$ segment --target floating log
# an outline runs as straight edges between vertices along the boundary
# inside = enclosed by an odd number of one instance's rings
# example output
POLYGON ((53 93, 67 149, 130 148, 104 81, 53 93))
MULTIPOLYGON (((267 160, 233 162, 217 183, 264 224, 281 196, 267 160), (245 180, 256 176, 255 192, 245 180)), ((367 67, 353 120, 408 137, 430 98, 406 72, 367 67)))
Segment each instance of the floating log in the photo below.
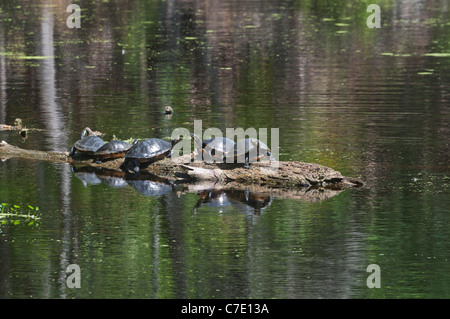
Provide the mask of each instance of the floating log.
MULTIPOLYGON (((289 188, 287 189, 318 187, 338 190, 353 187, 360 187, 364 185, 361 179, 346 177, 331 168, 317 164, 292 161, 288 162, 280 161, 275 163, 271 162, 261 162, 253 163, 249 169, 245 169, 242 164, 212 164, 192 162, 193 154, 189 154, 174 158, 167 158, 153 163, 140 170, 172 181, 190 181, 195 180, 225 183, 233 183, 245 185, 257 185, 274 188, 289 188)), ((34 150, 27 150, 14 146, 2 141, 0 145, 0 158, 16 157, 70 164, 80 166, 88 166, 96 168, 102 168, 115 171, 120 171, 123 158, 96 164, 92 158, 80 157, 71 158, 68 152, 49 152, 34 150)))
POLYGON ((22 130, 25 128, 22 123, 22 121, 20 118, 16 118, 14 123, 13 125, 1 124, 0 125, 0 130, 6 131, 11 130, 22 130))
POLYGON ((69 152, 49 152, 34 150, 28 150, 24 149, 11 145, 4 141, 0 141, 0 157, 3 158, 17 157, 21 158, 39 160, 55 162, 65 162, 70 163, 72 159, 68 156, 69 152))
POLYGON ((18 118, 16 118, 14 123, 13 125, 1 124, 0 125, 0 131, 19 131, 19 133, 23 138, 27 137, 28 131, 42 131, 44 130, 33 128, 26 128, 23 124, 23 123, 22 119, 18 118))

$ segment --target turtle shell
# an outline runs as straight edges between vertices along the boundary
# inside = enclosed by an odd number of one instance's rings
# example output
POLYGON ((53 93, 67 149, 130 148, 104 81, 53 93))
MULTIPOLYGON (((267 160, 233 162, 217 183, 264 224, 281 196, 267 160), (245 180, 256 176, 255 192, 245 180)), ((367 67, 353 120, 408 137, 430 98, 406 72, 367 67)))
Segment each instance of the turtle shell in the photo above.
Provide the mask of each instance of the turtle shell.
POLYGON ((124 157, 127 159, 135 159, 141 162, 156 161, 164 158, 170 154, 172 146, 171 144, 161 139, 155 138, 151 138, 142 141, 139 143, 131 147, 124 157))
POLYGON ((228 138, 223 137, 219 138, 214 138, 204 141, 203 142, 203 150, 205 157, 205 161, 207 161, 214 158, 223 159, 229 152, 233 152, 236 143, 228 138))
POLYGON ((130 150, 133 145, 124 141, 116 140, 114 140, 107 143, 102 146, 96 151, 95 155, 100 156, 102 156, 104 159, 109 158, 115 158, 124 156, 127 151, 130 150))
POLYGON ((236 144, 234 156, 237 161, 241 161, 244 160, 244 157, 248 156, 250 162, 254 162, 262 158, 267 156, 272 158, 271 152, 268 146, 264 143, 257 139, 253 138, 249 138, 238 141, 236 144))
POLYGON ((105 144, 106 144, 100 137, 96 136, 87 136, 77 141, 74 145, 75 148, 79 151, 88 154, 92 155, 101 147, 105 144))

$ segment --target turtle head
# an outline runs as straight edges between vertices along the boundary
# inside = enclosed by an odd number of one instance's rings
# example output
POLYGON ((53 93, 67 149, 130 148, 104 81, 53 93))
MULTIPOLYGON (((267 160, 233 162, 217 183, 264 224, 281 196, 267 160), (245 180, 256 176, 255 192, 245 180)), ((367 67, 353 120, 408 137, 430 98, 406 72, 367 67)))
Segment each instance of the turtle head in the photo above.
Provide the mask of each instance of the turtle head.
POLYGON ((87 134, 87 129, 85 129, 82 131, 81 138, 82 140, 87 134))
POLYGON ((202 142, 202 141, 198 136, 193 133, 191 133, 191 136, 194 140, 197 146, 197 148, 201 148, 203 143, 202 142))
POLYGON ((172 138, 171 142, 172 148, 183 139, 179 134, 176 138, 172 138))
POLYGON ((258 156, 266 156, 270 158, 272 160, 274 159, 271 151, 267 146, 263 146, 261 149, 261 144, 259 140, 253 138, 249 139, 251 140, 252 145, 256 148, 258 156))
POLYGON ((257 148, 258 146, 259 148, 259 140, 258 140, 254 138, 249 138, 249 140, 253 146, 257 148))
POLYGON ((18 118, 16 118, 14 122, 14 125, 17 126, 21 126, 22 124, 22 119, 18 118))

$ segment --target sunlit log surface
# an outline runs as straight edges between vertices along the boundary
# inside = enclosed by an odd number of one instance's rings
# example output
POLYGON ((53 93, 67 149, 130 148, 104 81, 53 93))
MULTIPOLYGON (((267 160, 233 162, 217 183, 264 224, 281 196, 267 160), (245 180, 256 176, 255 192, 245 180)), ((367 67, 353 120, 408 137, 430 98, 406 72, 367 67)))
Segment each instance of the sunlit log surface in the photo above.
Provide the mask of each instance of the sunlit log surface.
MULTIPOLYGON (((361 187, 364 183, 358 178, 345 177, 339 172, 322 165, 292 161, 288 162, 263 162, 253 163, 250 169, 246 169, 240 164, 211 164, 191 162, 192 155, 185 155, 173 159, 169 158, 155 162, 141 170, 172 181, 179 180, 200 180, 218 182, 233 182, 237 184, 252 185, 281 188, 318 187, 333 189, 343 189, 351 187, 361 187)), ((27 150, 14 146, 2 141, 0 145, 0 158, 16 157, 54 162, 61 162, 79 166, 89 166, 111 170, 120 171, 123 158, 97 164, 90 158, 71 158, 68 152, 47 152, 35 150, 27 150)))

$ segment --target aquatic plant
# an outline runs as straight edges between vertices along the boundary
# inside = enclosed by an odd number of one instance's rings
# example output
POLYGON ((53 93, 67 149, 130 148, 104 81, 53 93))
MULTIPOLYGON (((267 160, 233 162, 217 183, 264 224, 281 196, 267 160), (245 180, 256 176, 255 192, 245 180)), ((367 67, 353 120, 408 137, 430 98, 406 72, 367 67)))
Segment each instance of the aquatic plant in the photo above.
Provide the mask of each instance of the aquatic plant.
POLYGON ((32 225, 41 218, 38 216, 39 208, 40 207, 36 206, 27 205, 27 207, 22 207, 18 205, 5 203, 0 203, 0 215, 1 225, 8 224, 18 225, 22 222, 26 222, 28 225, 32 225))

